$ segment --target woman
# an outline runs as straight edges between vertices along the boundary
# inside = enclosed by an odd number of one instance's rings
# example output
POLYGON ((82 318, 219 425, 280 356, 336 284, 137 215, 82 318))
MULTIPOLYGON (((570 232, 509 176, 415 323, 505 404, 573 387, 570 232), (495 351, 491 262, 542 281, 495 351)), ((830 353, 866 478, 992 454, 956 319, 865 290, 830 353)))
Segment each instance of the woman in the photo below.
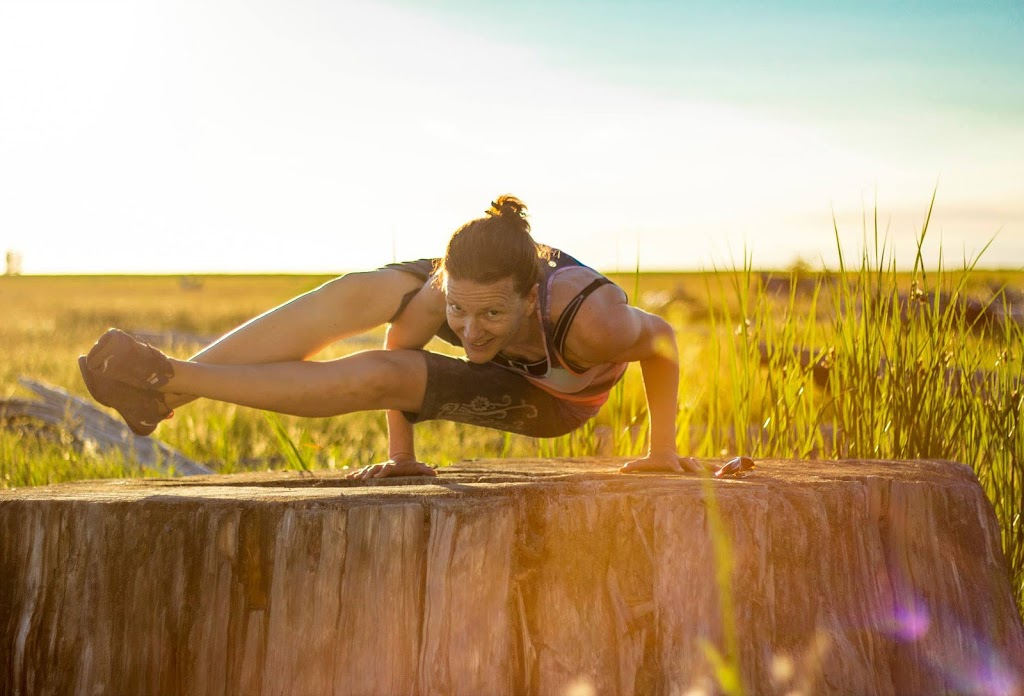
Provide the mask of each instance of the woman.
POLYGON ((650 447, 647 455, 623 466, 622 471, 698 469, 694 461, 678 457, 674 443, 679 373, 674 331, 664 320, 628 305, 624 292, 609 280, 562 252, 538 245, 531 237, 524 204, 510 195, 492 203, 485 217, 468 222, 452 235, 442 259, 393 264, 371 272, 344 275, 242 325, 187 361, 174 359, 114 328, 107 332, 79 363, 89 391, 99 402, 117 409, 135 433, 148 434, 176 408, 199 396, 298 416, 323 417, 363 410, 387 410, 389 461, 366 466, 349 476, 357 478, 437 474, 433 468, 415 459, 413 423, 441 418, 544 438, 566 434, 595 416, 630 361, 641 363, 650 416, 650 447), (333 341, 389 323, 384 350, 368 351, 329 361, 308 360, 333 341), (421 350, 435 334, 467 351, 464 360, 421 350))

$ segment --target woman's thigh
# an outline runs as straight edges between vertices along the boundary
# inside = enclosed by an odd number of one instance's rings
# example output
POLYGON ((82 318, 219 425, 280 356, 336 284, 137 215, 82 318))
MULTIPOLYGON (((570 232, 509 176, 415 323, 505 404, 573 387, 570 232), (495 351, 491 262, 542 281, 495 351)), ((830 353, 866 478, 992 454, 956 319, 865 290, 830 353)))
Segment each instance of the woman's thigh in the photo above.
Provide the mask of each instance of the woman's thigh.
POLYGON ((192 361, 215 364, 263 363, 306 359, 338 340, 384 325, 398 309, 406 295, 422 286, 422 282, 412 275, 394 270, 380 269, 375 271, 346 274, 269 311, 242 325, 192 357, 192 361))
POLYGON ((554 437, 565 434, 575 429, 597 413, 599 408, 577 404, 560 399, 535 386, 522 376, 491 363, 477 364, 466 360, 424 351, 427 369, 426 384, 421 410, 417 413, 405 412, 406 417, 413 423, 429 420, 445 420, 470 424, 535 437, 554 437))

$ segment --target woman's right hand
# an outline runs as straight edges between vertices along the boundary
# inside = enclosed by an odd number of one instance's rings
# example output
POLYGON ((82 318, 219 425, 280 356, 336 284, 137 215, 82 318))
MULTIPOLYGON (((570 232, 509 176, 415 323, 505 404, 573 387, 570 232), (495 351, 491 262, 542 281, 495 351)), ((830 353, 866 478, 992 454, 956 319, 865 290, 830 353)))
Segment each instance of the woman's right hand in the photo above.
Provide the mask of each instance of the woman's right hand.
POLYGON ((434 477, 438 475, 434 468, 424 463, 414 460, 404 460, 394 460, 365 466, 354 472, 348 474, 346 478, 359 480, 406 476, 425 476, 434 477))

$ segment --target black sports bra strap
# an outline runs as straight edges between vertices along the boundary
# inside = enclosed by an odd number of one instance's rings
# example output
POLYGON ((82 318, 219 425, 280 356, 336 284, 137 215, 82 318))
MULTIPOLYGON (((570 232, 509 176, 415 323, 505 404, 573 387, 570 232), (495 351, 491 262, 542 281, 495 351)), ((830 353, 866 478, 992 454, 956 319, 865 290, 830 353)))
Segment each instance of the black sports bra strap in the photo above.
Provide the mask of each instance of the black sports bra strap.
POLYGON ((554 349, 559 355, 563 355, 564 342, 571 324, 584 301, 590 294, 600 287, 613 282, 607 278, 602 276, 596 279, 577 294, 567 305, 561 314, 553 332, 553 339, 554 349))
POLYGON ((404 295, 401 300, 398 308, 393 315, 388 321, 389 324, 394 323, 403 312, 412 299, 420 292, 421 288, 417 288, 412 290, 411 290, 404 295))

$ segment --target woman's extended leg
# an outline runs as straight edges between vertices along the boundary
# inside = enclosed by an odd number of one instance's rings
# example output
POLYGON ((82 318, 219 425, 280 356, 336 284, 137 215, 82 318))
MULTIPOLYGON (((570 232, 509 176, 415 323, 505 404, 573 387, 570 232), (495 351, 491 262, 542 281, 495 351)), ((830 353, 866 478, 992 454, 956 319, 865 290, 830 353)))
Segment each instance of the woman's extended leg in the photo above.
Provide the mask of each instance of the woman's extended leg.
MULTIPOLYGON (((404 296, 422 286, 424 281, 413 274, 390 269, 344 275, 269 311, 235 329, 190 358, 192 363, 227 365, 258 364, 302 360, 310 357, 337 340, 361 333, 386 323, 397 311, 404 296)), ((194 400, 193 392, 166 393, 167 407, 174 408, 194 400)))
POLYGON ((427 379, 426 359, 421 351, 391 350, 376 350, 358 353, 330 361, 295 361, 242 365, 205 364, 171 359, 174 373, 160 391, 188 394, 286 414, 309 417, 325 417, 358 411, 391 409, 418 412, 423 403, 427 379))

